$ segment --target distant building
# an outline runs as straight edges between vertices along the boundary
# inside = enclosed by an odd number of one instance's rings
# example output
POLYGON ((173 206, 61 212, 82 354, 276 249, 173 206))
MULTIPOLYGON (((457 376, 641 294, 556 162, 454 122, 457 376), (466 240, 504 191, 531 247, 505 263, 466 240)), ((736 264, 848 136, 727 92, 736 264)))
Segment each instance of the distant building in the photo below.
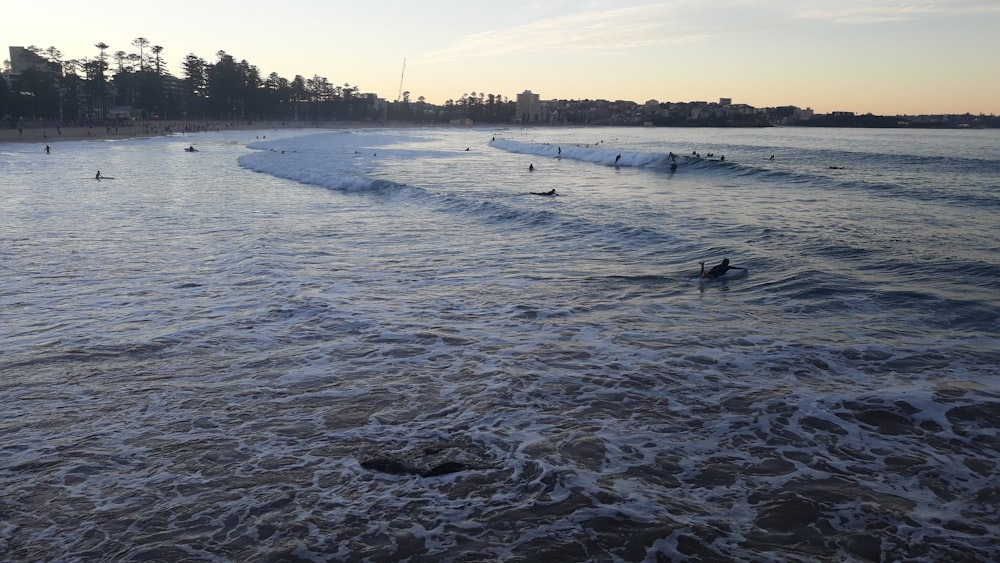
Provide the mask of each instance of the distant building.
POLYGON ((532 93, 529 89, 517 95, 516 110, 517 120, 521 123, 525 124, 536 123, 540 120, 541 110, 540 95, 532 93))
POLYGON ((11 69, 10 74, 15 77, 28 70, 36 70, 50 72, 61 76, 61 66, 57 63, 49 61, 43 57, 23 47, 15 46, 10 46, 9 49, 11 69))
POLYGON ((796 107, 793 115, 796 120, 802 121, 806 121, 812 118, 815 112, 810 108, 801 109, 796 107))
POLYGON ((730 98, 720 98, 719 105, 723 106, 727 106, 732 105, 732 99, 730 98))

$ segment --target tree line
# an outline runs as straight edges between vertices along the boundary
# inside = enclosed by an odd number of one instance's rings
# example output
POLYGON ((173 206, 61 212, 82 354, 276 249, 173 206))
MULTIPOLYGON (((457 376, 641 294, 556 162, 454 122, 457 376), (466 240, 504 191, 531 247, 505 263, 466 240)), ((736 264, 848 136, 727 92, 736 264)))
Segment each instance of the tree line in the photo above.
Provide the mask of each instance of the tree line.
MULTIPOLYGON (((469 119, 475 122, 509 123, 515 115, 515 102, 498 95, 473 92, 439 106, 427 103, 422 96, 413 102, 410 92, 401 92, 399 100, 387 102, 348 83, 338 86, 319 74, 307 79, 298 74, 291 81, 273 72, 264 77, 257 67, 222 50, 216 52, 214 62, 190 53, 181 62, 183 77, 177 78, 166 71, 162 48, 142 36, 131 42, 132 51, 116 50, 104 42, 95 43, 96 56, 67 60, 57 48, 26 47, 41 63, 14 75, 6 73, 10 80, 0 80, 0 113, 12 127, 20 120, 29 120, 87 124, 104 124, 127 119, 318 121, 391 121, 446 122, 458 119, 469 119)), ((10 61, 5 61, 6 71, 10 70, 10 61)))

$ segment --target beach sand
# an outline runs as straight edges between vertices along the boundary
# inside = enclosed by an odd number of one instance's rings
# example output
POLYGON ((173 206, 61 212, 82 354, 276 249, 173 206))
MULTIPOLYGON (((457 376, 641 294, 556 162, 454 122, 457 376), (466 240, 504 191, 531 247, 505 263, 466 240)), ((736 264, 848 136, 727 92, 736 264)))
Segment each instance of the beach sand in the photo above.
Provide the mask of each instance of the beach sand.
POLYGON ((141 122, 130 122, 124 125, 108 127, 98 126, 46 126, 35 124, 26 124, 19 128, 0 128, 0 143, 36 143, 44 145, 62 141, 97 140, 111 140, 137 138, 145 138, 172 134, 246 130, 307 129, 336 129, 369 127, 374 124, 336 123, 318 122, 314 123, 258 121, 248 122, 162 121, 145 121, 141 122))

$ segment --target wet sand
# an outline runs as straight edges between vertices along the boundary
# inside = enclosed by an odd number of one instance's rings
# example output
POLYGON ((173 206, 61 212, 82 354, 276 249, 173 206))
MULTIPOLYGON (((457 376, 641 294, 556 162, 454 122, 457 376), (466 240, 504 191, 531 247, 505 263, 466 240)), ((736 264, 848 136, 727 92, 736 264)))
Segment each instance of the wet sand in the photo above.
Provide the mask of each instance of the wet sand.
POLYGON ((162 122, 136 122, 112 127, 96 126, 46 126, 28 123, 20 128, 0 128, 0 143, 30 143, 49 144, 62 141, 97 140, 111 140, 135 138, 144 138, 174 134, 236 130, 299 129, 330 129, 370 127, 374 124, 365 124, 330 122, 317 122, 313 123, 264 121, 242 122, 172 121, 162 122))

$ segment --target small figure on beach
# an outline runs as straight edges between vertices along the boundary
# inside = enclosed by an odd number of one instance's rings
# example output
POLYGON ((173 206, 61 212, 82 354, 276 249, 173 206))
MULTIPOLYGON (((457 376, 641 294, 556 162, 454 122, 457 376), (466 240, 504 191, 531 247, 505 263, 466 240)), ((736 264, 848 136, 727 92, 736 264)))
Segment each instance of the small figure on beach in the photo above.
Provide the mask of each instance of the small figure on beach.
POLYGON ((48 145, 46 145, 44 150, 46 154, 50 154, 50 146, 48 145))
POLYGON ((713 267, 707 271, 705 269, 705 261, 699 262, 701 269, 699 278, 713 279, 718 278, 726 274, 727 271, 732 270, 746 270, 746 268, 742 267, 731 266, 729 258, 725 258, 721 263, 713 267))

